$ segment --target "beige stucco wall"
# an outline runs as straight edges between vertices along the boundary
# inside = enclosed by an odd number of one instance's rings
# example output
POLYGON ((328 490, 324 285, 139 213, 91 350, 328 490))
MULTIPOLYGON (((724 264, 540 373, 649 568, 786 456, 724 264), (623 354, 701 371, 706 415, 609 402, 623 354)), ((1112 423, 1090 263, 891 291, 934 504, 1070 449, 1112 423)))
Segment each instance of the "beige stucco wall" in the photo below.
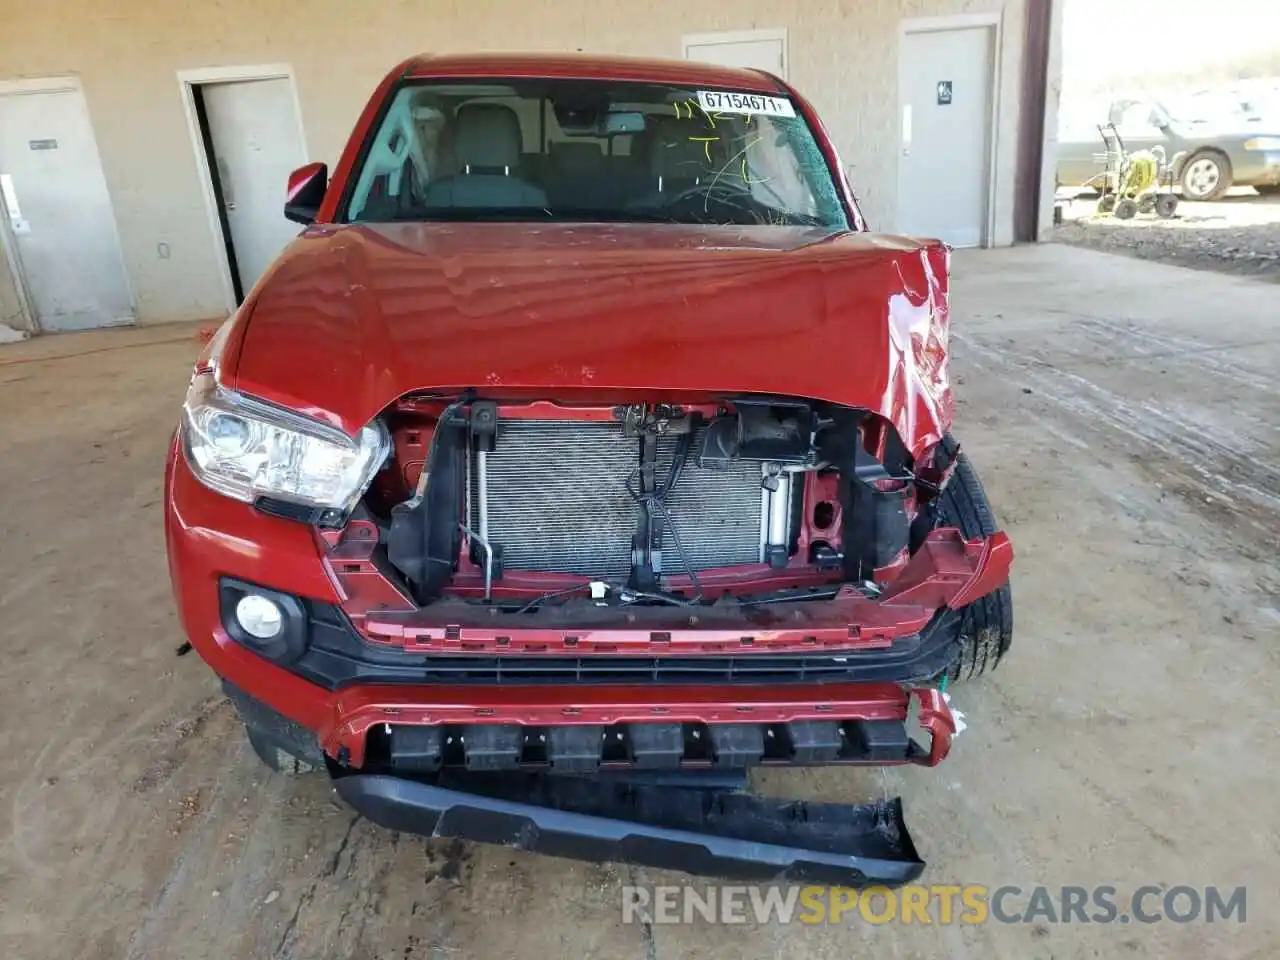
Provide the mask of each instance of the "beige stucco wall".
MULTIPOLYGON (((897 184, 897 53, 901 19, 1002 11, 994 242, 1011 243, 1015 154, 1024 0, 708 0, 695 4, 665 0, 626 5, 612 0, 379 0, 363 4, 330 0, 162 0, 0 0, 0 79, 75 74, 82 80, 114 204, 126 262, 143 322, 209 317, 225 314, 226 302, 176 75, 186 68, 289 62, 294 68, 310 157, 334 163, 355 118, 375 84, 397 59, 421 51, 582 49, 586 51, 680 57, 685 33, 784 27, 789 31, 789 79, 816 103, 853 174, 865 212, 875 228, 892 228, 897 184), (166 243, 172 256, 161 260, 156 247, 166 243)), ((0 291, 0 305, 13 297, 0 291)))

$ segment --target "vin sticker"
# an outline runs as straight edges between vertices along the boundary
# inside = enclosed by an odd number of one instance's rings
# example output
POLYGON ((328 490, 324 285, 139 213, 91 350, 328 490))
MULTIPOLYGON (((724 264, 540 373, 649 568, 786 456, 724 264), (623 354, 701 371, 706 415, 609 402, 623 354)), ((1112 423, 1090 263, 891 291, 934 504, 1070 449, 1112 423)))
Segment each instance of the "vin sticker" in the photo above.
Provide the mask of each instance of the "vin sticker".
POLYGON ((755 114, 792 118, 797 116, 790 99, 759 94, 698 90, 697 96, 700 106, 708 113, 718 113, 755 114))

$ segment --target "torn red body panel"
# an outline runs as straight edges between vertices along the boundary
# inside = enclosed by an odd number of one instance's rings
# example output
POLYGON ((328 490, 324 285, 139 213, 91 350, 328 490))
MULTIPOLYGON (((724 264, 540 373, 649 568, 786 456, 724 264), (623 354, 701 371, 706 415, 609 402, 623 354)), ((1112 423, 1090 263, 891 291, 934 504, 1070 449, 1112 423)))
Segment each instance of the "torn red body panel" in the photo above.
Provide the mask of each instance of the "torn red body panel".
POLYGON ((838 234, 799 227, 690 227, 644 224, 546 225, 531 233, 523 224, 483 224, 316 226, 289 247, 253 304, 238 362, 224 372, 236 389, 326 420, 352 434, 401 396, 417 391, 448 393, 471 387, 491 395, 587 400, 592 396, 751 392, 806 396, 875 411, 892 424, 914 455, 923 456, 950 426, 954 406, 948 377, 948 251, 940 244, 861 233, 838 234))
POLYGON ((627 655, 661 648, 663 652, 709 655, 733 651, 803 652, 829 648, 848 650, 881 648, 923 629, 942 607, 958 609, 1008 580, 1013 548, 1003 532, 984 540, 965 540, 957 529, 935 529, 881 596, 871 598, 847 586, 832 600, 781 604, 753 614, 739 608, 699 610, 695 615, 665 606, 626 614, 575 610, 572 623, 537 625, 508 617, 498 618, 468 605, 439 603, 420 609, 406 603, 398 612, 386 602, 391 594, 371 559, 373 539, 346 540, 328 559, 353 624, 369 641, 411 651, 627 655), (370 579, 381 581, 370 591, 370 579))

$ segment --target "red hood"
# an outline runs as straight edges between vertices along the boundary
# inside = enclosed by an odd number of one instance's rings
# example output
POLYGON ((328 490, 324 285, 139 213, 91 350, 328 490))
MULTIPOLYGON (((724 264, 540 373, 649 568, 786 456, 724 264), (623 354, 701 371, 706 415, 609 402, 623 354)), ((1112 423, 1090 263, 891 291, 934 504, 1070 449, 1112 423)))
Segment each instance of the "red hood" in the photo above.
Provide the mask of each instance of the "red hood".
POLYGON ((293 243, 259 287, 238 357, 224 357, 224 377, 238 389, 332 422, 352 433, 410 390, 474 388, 498 397, 506 390, 593 391, 625 390, 759 392, 802 396, 876 410, 892 421, 909 447, 919 454, 949 426, 952 410, 947 375, 947 251, 942 245, 884 236, 786 227, 710 227, 657 224, 541 225, 488 223, 313 227, 293 243))

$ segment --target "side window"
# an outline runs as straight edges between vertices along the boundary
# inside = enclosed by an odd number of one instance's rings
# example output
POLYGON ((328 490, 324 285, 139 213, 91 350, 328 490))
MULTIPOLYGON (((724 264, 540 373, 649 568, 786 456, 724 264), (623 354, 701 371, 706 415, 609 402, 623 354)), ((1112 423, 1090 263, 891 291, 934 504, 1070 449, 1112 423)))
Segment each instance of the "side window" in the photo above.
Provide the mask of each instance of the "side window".
POLYGON ((1116 125, 1122 137, 1127 137, 1149 139, 1158 138, 1163 134, 1154 121, 1155 112, 1151 103, 1135 102, 1124 107, 1119 113, 1116 125))

